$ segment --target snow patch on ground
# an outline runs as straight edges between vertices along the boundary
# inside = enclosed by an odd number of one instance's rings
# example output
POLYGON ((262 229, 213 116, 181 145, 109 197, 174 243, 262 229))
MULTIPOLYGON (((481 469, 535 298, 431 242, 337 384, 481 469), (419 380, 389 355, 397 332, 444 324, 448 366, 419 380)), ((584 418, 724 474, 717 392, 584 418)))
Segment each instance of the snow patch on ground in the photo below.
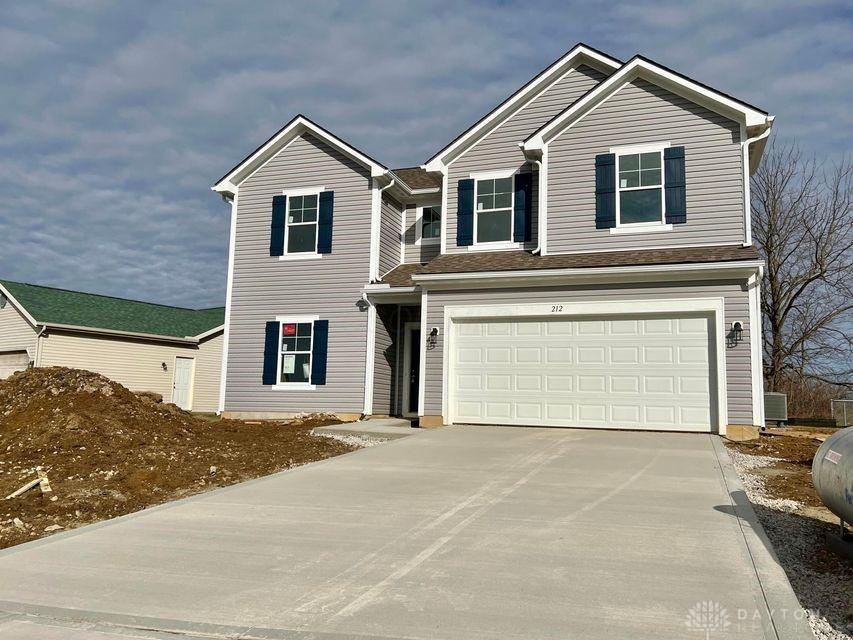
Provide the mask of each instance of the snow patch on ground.
POLYGON ((338 433, 320 432, 312 431, 312 435, 331 439, 353 447, 364 448, 380 444, 388 440, 381 438, 368 435, 361 435, 342 433, 338 433))

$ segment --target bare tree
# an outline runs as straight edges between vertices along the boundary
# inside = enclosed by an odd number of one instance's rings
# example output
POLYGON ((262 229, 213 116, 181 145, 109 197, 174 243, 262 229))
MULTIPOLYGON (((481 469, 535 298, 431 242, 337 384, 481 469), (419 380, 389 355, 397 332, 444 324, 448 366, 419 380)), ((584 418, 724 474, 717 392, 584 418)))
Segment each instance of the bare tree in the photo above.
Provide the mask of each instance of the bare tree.
POLYGON ((768 150, 751 183, 754 240, 766 261, 766 270, 762 285, 762 313, 764 325, 764 358, 765 376, 770 390, 776 390, 787 377, 810 378, 836 384, 849 384, 853 375, 853 164, 847 160, 828 166, 803 156, 795 145, 773 145, 768 150))

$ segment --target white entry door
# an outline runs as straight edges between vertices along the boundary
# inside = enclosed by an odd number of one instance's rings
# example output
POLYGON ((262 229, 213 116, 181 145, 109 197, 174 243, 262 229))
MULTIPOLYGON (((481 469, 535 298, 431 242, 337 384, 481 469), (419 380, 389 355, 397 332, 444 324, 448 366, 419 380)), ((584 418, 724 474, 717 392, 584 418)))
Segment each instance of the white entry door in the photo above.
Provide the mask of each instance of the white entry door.
POLYGON ((175 361, 175 366, 173 378, 173 382, 172 403, 188 411, 192 408, 192 390, 194 358, 177 357, 175 361))
POLYGON ((714 393, 711 366, 711 318, 685 315, 661 317, 594 317, 578 319, 508 319, 455 321, 450 377, 452 422, 465 423, 699 431, 709 432, 716 419, 712 410, 714 393))

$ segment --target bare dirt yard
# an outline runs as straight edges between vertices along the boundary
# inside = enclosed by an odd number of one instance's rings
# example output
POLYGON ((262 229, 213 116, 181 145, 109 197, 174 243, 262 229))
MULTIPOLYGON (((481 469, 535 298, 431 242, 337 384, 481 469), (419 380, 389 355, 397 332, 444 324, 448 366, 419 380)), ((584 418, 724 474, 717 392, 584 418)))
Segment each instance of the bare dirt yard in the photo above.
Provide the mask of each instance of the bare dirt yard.
POLYGON ((68 529, 133 512, 150 506, 359 449, 359 442, 312 435, 313 427, 340 422, 334 416, 314 414, 285 423, 204 419, 143 394, 138 395, 99 374, 59 367, 22 371, 0 382, 0 549, 68 529), (39 485, 15 498, 2 499, 38 476, 38 467, 48 478, 51 491, 43 494, 39 485))
POLYGON ((833 430, 816 428, 793 427, 761 434, 760 440, 740 443, 726 442, 730 454, 758 516, 802 605, 809 613, 809 620, 816 637, 827 640, 853 640, 853 567, 827 549, 825 542, 826 535, 838 531, 838 518, 824 507, 812 485, 811 466, 815 454, 820 445, 833 430))

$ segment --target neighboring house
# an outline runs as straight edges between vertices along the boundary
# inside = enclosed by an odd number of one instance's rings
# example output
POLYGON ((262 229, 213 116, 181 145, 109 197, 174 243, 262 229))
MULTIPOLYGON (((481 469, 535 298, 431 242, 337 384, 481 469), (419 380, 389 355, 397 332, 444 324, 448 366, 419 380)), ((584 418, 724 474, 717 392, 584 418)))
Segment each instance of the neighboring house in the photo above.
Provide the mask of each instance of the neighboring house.
POLYGON ((579 44, 419 167, 391 170, 300 114, 225 175, 212 187, 232 205, 223 387, 220 408, 229 415, 271 417, 306 411, 417 416, 422 426, 463 423, 676 430, 725 433, 727 426, 763 424, 758 283, 763 264, 752 242, 748 178, 758 165, 774 116, 637 55, 626 63, 579 44))
POLYGON ((26 367, 62 366, 89 370, 102 374, 134 391, 151 391, 162 395, 165 402, 173 402, 186 410, 215 411, 218 405, 223 337, 224 308, 194 310, 22 283, 0 280, 0 380, 26 367))

